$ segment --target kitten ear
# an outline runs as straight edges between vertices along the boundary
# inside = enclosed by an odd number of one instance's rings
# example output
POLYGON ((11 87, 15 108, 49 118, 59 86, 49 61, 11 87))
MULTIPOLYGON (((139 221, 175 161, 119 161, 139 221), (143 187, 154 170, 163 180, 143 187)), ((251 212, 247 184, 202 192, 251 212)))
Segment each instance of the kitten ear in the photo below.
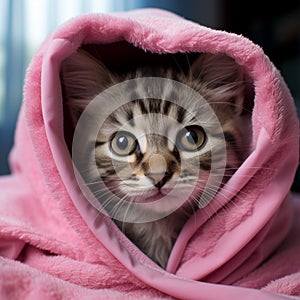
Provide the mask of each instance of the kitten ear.
POLYGON ((62 63, 61 70, 61 78, 64 101, 70 107, 72 120, 76 122, 80 114, 94 97, 102 91, 113 84, 114 80, 112 75, 101 62, 84 50, 80 49, 69 57, 62 63))
POLYGON ((244 77, 241 67, 236 63, 234 59, 224 54, 215 54, 203 53, 195 60, 191 67, 191 72, 193 77, 198 79, 207 91, 208 95, 211 99, 210 100, 214 102, 223 102, 230 103, 234 113, 240 115, 243 111, 245 86, 244 77))

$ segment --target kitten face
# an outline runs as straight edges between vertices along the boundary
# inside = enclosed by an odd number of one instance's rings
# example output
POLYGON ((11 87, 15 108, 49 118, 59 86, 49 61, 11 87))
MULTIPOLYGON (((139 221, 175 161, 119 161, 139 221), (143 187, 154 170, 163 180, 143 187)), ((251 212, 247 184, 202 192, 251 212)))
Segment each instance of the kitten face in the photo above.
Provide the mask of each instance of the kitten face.
MULTIPOLYGON (((221 126, 220 131, 213 126, 211 113, 204 107, 202 102, 198 102, 183 90, 176 90, 172 84, 165 83, 161 86, 148 86, 146 81, 136 84, 128 84, 119 102, 119 106, 106 119, 98 133, 94 149, 86 151, 89 163, 97 165, 98 174, 92 174, 90 184, 102 179, 108 189, 122 201, 133 203, 146 203, 159 200, 172 193, 172 201, 168 201, 167 207, 162 205, 152 206, 151 210, 172 212, 180 206, 194 210, 201 206, 199 199, 204 192, 210 175, 215 175, 215 181, 208 190, 206 198, 211 198, 228 177, 221 178, 217 177, 217 171, 223 168, 226 174, 232 174, 246 156, 246 151, 240 151, 246 143, 242 126, 242 110, 244 89, 239 68, 233 60, 223 55, 201 55, 192 66, 189 74, 176 73, 171 69, 163 69, 155 70, 155 74, 181 82, 189 86, 199 93, 211 107, 221 126), (162 97, 159 99, 142 97, 151 89, 160 89, 162 97), (212 169, 212 154, 213 150, 215 163, 212 169)), ((85 108, 101 91, 123 80, 134 78, 143 78, 150 70, 138 69, 134 72, 122 77, 110 73, 97 61, 87 53, 79 52, 69 58, 64 64, 62 70, 62 78, 65 97, 71 108, 71 114, 74 124, 85 108)), ((95 111, 91 117, 96 120, 100 112, 95 111)), ((128 207, 117 209, 125 214, 128 207)), ((104 199, 105 207, 109 207, 104 199)))
POLYGON ((96 145, 95 156, 99 172, 104 181, 120 198, 124 197, 129 201, 142 203, 159 199, 166 195, 173 189, 177 189, 176 196, 181 199, 186 198, 194 188, 203 189, 210 169, 210 148, 207 142, 208 137, 203 127, 193 117, 183 110, 181 106, 158 99, 147 99, 130 102, 114 112, 110 119, 105 123, 99 133, 96 145), (131 119, 124 121, 123 111, 132 111, 131 119), (168 114, 162 112, 165 106, 172 106, 168 114))

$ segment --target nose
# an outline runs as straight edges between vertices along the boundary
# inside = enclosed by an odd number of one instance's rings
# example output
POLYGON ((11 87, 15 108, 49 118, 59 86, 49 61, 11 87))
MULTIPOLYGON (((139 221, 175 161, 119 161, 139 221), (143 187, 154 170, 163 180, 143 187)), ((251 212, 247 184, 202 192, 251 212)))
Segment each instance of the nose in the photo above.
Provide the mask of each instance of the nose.
POLYGON ((169 181, 172 176, 173 175, 167 172, 166 172, 164 173, 148 173, 147 176, 152 182, 154 186, 160 189, 169 181))
POLYGON ((161 189, 171 177, 172 175, 168 170, 168 164, 164 155, 157 153, 153 154, 152 154, 148 161, 148 169, 146 175, 152 182, 153 185, 159 189, 161 189))

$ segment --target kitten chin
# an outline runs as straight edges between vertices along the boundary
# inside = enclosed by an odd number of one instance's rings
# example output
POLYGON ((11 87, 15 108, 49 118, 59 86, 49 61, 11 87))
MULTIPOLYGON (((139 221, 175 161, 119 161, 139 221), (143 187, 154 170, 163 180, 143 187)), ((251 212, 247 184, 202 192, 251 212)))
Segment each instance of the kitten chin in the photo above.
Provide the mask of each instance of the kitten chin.
MULTIPOLYGON (((129 200, 134 198, 134 189, 145 191, 156 188, 161 192, 165 186, 180 183, 178 191, 183 190, 183 186, 199 186, 192 194, 186 197, 186 201, 166 213, 156 205, 157 213, 161 210, 163 216, 154 221, 134 223, 126 221, 126 209, 122 210, 120 204, 106 201, 100 197, 99 200, 108 210, 121 212, 121 217, 113 220, 127 237, 149 257, 165 269, 172 248, 180 231, 189 217, 201 206, 200 199, 207 183, 209 175, 215 171, 211 169, 212 161, 212 151, 222 152, 222 143, 204 128, 211 118, 203 112, 203 107, 199 104, 190 102, 188 95, 181 95, 179 91, 175 91, 180 94, 176 103, 158 99, 135 100, 124 104, 120 103, 120 108, 112 113, 99 131, 97 141, 93 141, 96 149, 84 149, 89 154, 85 169, 96 163, 98 172, 87 184, 91 187, 101 177, 109 190, 121 199, 129 200), (188 103, 202 123, 198 125, 183 108, 188 103), (155 113, 174 119, 181 124, 185 131, 161 117, 154 117, 155 113), (168 134, 154 134, 150 131, 154 129, 158 132, 171 132, 173 137, 163 136, 168 134), (129 124, 129 131, 120 130, 125 122, 129 124)), ((245 88, 244 73, 233 59, 223 54, 201 54, 192 64, 187 75, 171 68, 154 68, 153 74, 178 81, 194 89, 209 103, 221 124, 226 142, 226 162, 225 177, 219 178, 213 174, 218 182, 212 184, 207 195, 209 199, 211 191, 216 194, 219 188, 214 186, 222 186, 233 174, 249 153, 251 138, 250 123, 251 113, 245 111, 245 88)), ((150 67, 138 69, 122 76, 108 71, 105 66, 84 50, 80 50, 62 62, 61 77, 65 111, 71 120, 71 127, 75 127, 79 117, 89 102, 105 89, 122 81, 138 77, 149 76, 150 67)), ((124 98, 129 98, 135 95, 135 99, 143 98, 137 96, 146 86, 134 86, 125 91, 124 98)), ((166 85, 164 93, 172 98, 172 89, 166 85)), ((147 196, 139 196, 141 201, 147 201, 147 196)), ((96 119, 99 112, 93 112, 96 119)), ((146 210, 138 213, 150 213, 146 210)))

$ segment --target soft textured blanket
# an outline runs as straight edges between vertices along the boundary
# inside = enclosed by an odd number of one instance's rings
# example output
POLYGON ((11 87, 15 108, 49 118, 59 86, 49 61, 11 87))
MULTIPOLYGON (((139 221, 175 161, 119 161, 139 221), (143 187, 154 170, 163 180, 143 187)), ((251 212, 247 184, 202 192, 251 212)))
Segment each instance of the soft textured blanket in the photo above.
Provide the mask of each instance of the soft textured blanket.
POLYGON ((244 37, 222 31, 213 30, 183 19, 166 11, 154 10, 141 10, 110 15, 99 14, 79 16, 58 28, 43 44, 33 59, 28 69, 24 90, 24 100, 18 122, 14 146, 10 158, 12 175, 0 179, 0 299, 119 299, 152 298, 209 299, 289 299, 300 298, 300 199, 289 192, 298 163, 298 121, 292 98, 280 74, 260 48, 244 37), (212 201, 209 211, 201 209, 186 223, 174 246, 166 270, 161 269, 125 237, 108 217, 98 213, 84 197, 74 176, 71 158, 64 135, 64 121, 62 107, 62 97, 59 73, 61 62, 82 45, 98 45, 101 56, 112 62, 123 63, 143 56, 141 49, 147 52, 160 54, 196 52, 225 53, 245 69, 253 83, 254 88, 252 122, 253 142, 251 154, 225 186, 221 197, 217 194, 212 201))

